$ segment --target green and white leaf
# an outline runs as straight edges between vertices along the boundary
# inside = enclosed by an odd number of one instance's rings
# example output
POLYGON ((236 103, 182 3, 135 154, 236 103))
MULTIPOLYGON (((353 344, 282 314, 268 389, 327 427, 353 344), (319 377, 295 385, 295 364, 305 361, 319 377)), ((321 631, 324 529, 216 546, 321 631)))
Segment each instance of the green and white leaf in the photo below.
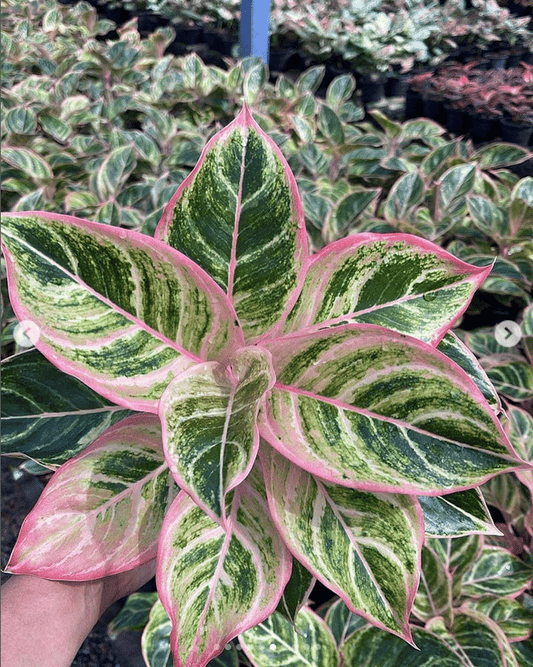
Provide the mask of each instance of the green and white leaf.
POLYGON ((474 597, 481 597, 488 594, 504 597, 517 595, 530 586, 533 576, 533 566, 525 562, 512 554, 507 550, 502 548, 488 546, 483 549, 480 555, 464 575, 462 583, 462 594, 474 597))
POLYGON ((185 254, 207 271, 226 292, 233 303, 247 340, 257 337, 272 327, 295 298, 299 284, 299 274, 307 253, 307 245, 303 209, 294 177, 280 150, 253 119, 245 106, 236 119, 210 140, 194 170, 181 185, 167 207, 156 231, 156 237, 185 254))
POLYGON ((432 537, 459 537, 466 534, 475 533, 494 535, 500 535, 500 531, 495 526, 482 494, 478 488, 474 488, 441 496, 420 496, 418 499, 423 510, 426 535, 432 537))
POLYGON ((260 624, 242 633, 238 638, 245 653, 255 667, 337 667, 339 659, 334 639, 328 626, 318 615, 308 608, 302 608, 298 614, 294 625, 277 612, 273 614, 260 624))
POLYGON ((244 480, 252 467, 259 444, 259 435, 256 424, 256 417, 263 394, 274 385, 274 377, 269 353, 258 347, 247 347, 236 352, 225 365, 214 361, 196 365, 176 376, 162 395, 159 405, 159 414, 162 420, 164 451, 172 473, 180 486, 213 518, 223 518, 226 494, 244 480))
POLYGON ((371 622, 409 639, 408 620, 410 608, 418 583, 418 570, 423 531, 419 507, 414 499, 407 495, 379 494, 366 493, 327 483, 314 477, 291 463, 269 447, 260 449, 270 507, 277 526, 290 550, 318 580, 340 596, 352 611, 361 614, 371 622))
POLYGON ((2 454, 7 455, 23 455, 54 469, 74 456, 90 444, 113 424, 130 415, 131 411, 113 405, 75 378, 61 372, 35 348, 7 358, 2 363, 2 454))
POLYGON ((209 276, 187 258, 161 243, 142 234, 52 213, 25 213, 3 215, 2 233, 10 286, 10 299, 19 321, 30 320, 40 333, 35 346, 61 370, 79 379, 110 400, 125 407, 156 412, 159 398, 174 375, 195 363, 216 357, 243 339, 234 323, 235 314, 225 295, 209 276))
POLYGON ((220 654, 229 640, 263 620, 275 610, 290 575, 291 557, 281 540, 269 514, 260 470, 255 466, 248 477, 228 497, 225 528, 206 515, 185 492, 181 492, 167 514, 160 537, 156 580, 161 600, 172 621, 171 644, 176 667, 205 666, 211 658, 220 654))
POLYGON ((511 642, 524 640, 531 636, 533 629, 533 614, 531 610, 523 606, 518 600, 509 598, 488 596, 478 599, 474 599, 468 600, 465 604, 466 608, 472 609, 484 614, 493 620, 503 631, 511 642))

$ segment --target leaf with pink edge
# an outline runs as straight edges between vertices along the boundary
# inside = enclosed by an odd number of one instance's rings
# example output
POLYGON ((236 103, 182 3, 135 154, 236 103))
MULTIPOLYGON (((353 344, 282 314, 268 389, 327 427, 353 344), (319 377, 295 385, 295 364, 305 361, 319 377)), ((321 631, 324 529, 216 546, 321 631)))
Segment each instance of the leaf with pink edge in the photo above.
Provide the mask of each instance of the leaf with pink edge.
POLYGON ((42 212, 6 213, 1 220, 11 303, 18 319, 31 321, 38 331, 37 348, 62 371, 74 376, 105 397, 121 406, 155 413, 160 396, 174 375, 195 363, 216 357, 243 341, 241 332, 234 326, 235 314, 226 296, 210 277, 189 259, 162 243, 142 234, 68 216, 42 212))
POLYGON ((161 534, 158 556, 157 585, 161 600, 172 621, 171 643, 175 667, 203 667, 224 649, 227 642, 238 634, 261 622, 275 610, 290 575, 291 560, 290 555, 280 538, 270 516, 258 468, 254 467, 248 477, 228 497, 225 527, 209 517, 182 491, 166 515, 161 534))
POLYGON ((225 363, 211 362, 195 365, 174 378, 162 395, 159 406, 159 413, 162 420, 164 451, 171 471, 179 485, 214 519, 221 518, 225 505, 225 495, 245 478, 253 465, 259 444, 259 435, 256 423, 256 417, 263 395, 273 384, 274 380, 270 354, 255 346, 240 349, 225 363))
POLYGON ((506 549, 495 547, 487 546, 465 574, 462 581, 462 588, 463 594, 473 597, 480 597, 487 594, 510 597, 517 596, 530 586, 533 578, 533 566, 525 562, 512 554, 506 549))
POLYGON ((263 346, 272 353, 276 382, 259 417, 259 427, 262 437, 296 465, 331 482, 369 491, 439 495, 476 486, 497 473, 513 469, 520 463, 493 411, 468 375, 432 346, 374 325, 352 324, 301 335, 293 335, 262 342, 263 346))
POLYGON ((307 241, 303 208, 294 177, 279 148, 254 120, 248 108, 244 106, 236 119, 213 137, 207 145, 193 171, 181 185, 168 205, 156 230, 156 237, 185 254, 205 269, 226 292, 234 305, 247 340, 257 337, 277 323, 284 311, 294 303, 300 286, 300 272, 307 255, 307 241))
POLYGON ((533 615, 531 610, 527 609, 516 599, 488 596, 478 599, 470 599, 465 603, 465 607, 480 612, 492 619, 505 633, 508 639, 513 642, 528 639, 533 631, 533 615))
MULTIPOLYGON (((505 413, 507 417, 504 423, 504 428, 508 435, 513 446, 519 455, 526 461, 533 463, 533 416, 524 410, 518 407, 510 405, 505 413)), ((517 470, 515 473, 520 481, 528 488, 533 498, 533 470, 517 470)))
POLYGON ((240 635, 239 639, 246 655, 254 667, 337 667, 339 659, 337 649, 331 632, 324 620, 309 608, 305 607, 299 612, 294 625, 277 613, 273 614, 262 623, 248 630, 240 635))
POLYGON ((429 241, 407 234, 385 234, 363 233, 342 239, 328 245, 310 259, 302 291, 284 326, 285 333, 310 329, 314 330, 354 322, 364 322, 382 326, 436 345, 466 309, 475 291, 490 273, 490 267, 480 268, 461 261, 429 241))
POLYGON ((163 457, 160 422, 154 415, 144 414, 129 417, 111 427, 83 452, 60 467, 45 488, 36 505, 24 522, 6 570, 14 574, 29 574, 45 578, 72 581, 94 579, 131 569, 156 557, 160 531, 166 511, 178 491, 163 457))
POLYGON ((275 522, 289 549, 319 581, 341 597, 352 611, 363 616, 372 623, 410 640, 408 624, 409 613, 418 585, 418 574, 423 536, 423 521, 419 505, 412 496, 368 493, 326 483, 294 465, 268 446, 260 450, 270 508, 275 522))

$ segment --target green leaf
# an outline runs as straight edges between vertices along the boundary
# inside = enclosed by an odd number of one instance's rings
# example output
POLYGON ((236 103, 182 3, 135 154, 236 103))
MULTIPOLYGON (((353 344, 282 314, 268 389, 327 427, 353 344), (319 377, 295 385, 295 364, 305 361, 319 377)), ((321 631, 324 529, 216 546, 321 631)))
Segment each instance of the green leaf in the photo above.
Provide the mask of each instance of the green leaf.
POLYGON ((89 191, 73 191, 68 193, 65 199, 65 210, 69 212, 72 211, 78 211, 97 206, 99 201, 95 194, 89 191))
POLYGON ((296 86, 300 92, 304 92, 308 91, 314 93, 319 87, 325 73, 325 65, 319 65, 306 69, 299 77, 296 82, 296 86))
MULTIPOLYGON (((519 455, 527 462, 533 463, 533 416, 520 408, 510 405, 507 410, 507 418, 504 424, 504 428, 509 437, 511 443, 519 455)), ((518 470, 515 474, 522 483, 526 485, 533 498, 533 470, 518 470)))
POLYGON ((294 177, 279 149, 254 121, 246 106, 235 120, 211 139, 192 173, 182 184, 170 202, 156 231, 156 237, 188 256, 207 271, 227 293, 234 305, 247 340, 258 336, 274 325, 294 298, 299 285, 298 275, 308 252, 303 210, 294 177))
POLYGON ((164 428, 163 442, 164 450, 172 472, 178 483, 209 515, 216 519, 223 516, 226 494, 242 482, 252 467, 259 444, 259 436, 255 422, 261 399, 274 382, 273 372, 269 355, 257 347, 241 348, 226 364, 211 362, 196 365, 178 375, 171 381, 160 400, 159 413, 164 428))
POLYGON ((277 526, 290 550, 318 580, 340 596, 352 611, 362 614, 373 623, 409 639, 408 622, 409 608, 418 584, 417 569, 423 534, 422 522, 416 501, 408 495, 366 493, 327 483, 302 470, 270 448, 263 447, 261 455, 270 507, 277 526), (291 493, 291 489, 299 489, 297 494, 291 493))
POLYGON ((235 489, 226 511, 227 521, 225 527, 209 518, 185 492, 181 492, 166 515, 160 538, 157 578, 159 596, 172 621, 173 627, 171 641, 175 664, 204 664, 222 652, 227 642, 238 634, 261 622, 275 610, 290 575, 291 559, 271 519, 264 493, 260 471, 255 466, 246 480, 235 489))
POLYGON ((39 123, 45 132, 59 142, 62 143, 66 142, 72 132, 72 128, 65 122, 59 118, 45 113, 40 113, 38 119, 39 123))
POLYGON ((339 658, 332 634, 325 622, 309 608, 304 608, 297 614, 295 626, 278 613, 273 614, 263 622, 241 634, 239 640, 247 656, 255 667, 311 667, 337 667, 339 658))
POLYGON ((428 177, 437 178, 445 171, 447 163, 447 159, 451 157, 456 153, 457 147, 456 142, 449 142, 432 150, 423 160, 420 165, 420 169, 421 173, 428 177))
POLYGON ((14 107, 7 112, 3 121, 4 125, 5 131, 17 134, 34 134, 37 126, 37 122, 35 114, 30 108, 22 107, 14 107))
POLYGON ((533 397, 533 367, 524 359, 517 358, 510 355, 501 354, 488 358, 482 358, 481 362, 489 378, 494 385, 497 391, 505 396, 517 401, 523 401, 533 397))
POLYGON ((335 326, 349 322, 363 322, 380 325, 437 345, 460 313, 464 311, 475 290, 485 280, 490 268, 480 269, 462 262, 432 243, 411 235, 363 233, 351 236, 328 245, 311 258, 305 276, 304 285, 296 303, 285 324, 284 331, 291 332, 335 326))
POLYGON ((177 492, 162 452, 160 423, 155 415, 144 414, 129 417, 110 428, 79 455, 61 466, 46 486, 35 506, 26 519, 5 570, 15 574, 28 574, 50 579, 73 581, 95 579, 132 569, 156 557, 160 532, 166 512, 177 492))
POLYGON ((385 131, 390 137, 398 137, 402 131, 402 125, 390 120, 387 116, 376 109, 371 111, 370 114, 382 127, 385 131))
POLYGON ((338 109, 342 103, 350 99, 355 89, 355 79, 350 73, 345 75, 337 76, 329 85, 326 92, 326 101, 329 106, 338 109))
POLYGON ((418 667, 474 667, 471 663, 461 661, 457 653, 449 647, 437 636, 420 628, 413 627, 413 641, 418 650, 409 645, 399 638, 377 628, 366 626, 350 635, 341 648, 342 655, 344 659, 344 667, 397 667, 401 666, 418 667))
POLYGON ((105 160, 102 164, 96 175, 96 190, 101 199, 104 200, 111 196, 116 195, 120 187, 124 184, 135 167, 136 163, 133 150, 131 146, 123 146, 114 149, 105 160))
POLYGON ((475 225, 483 232, 489 236, 499 239, 503 238, 509 233, 509 217, 506 210, 500 207, 485 197, 474 195, 469 195, 467 199, 467 204, 470 215, 475 225))
POLYGON ((405 218, 409 211, 423 200, 425 192, 424 182, 417 172, 414 172, 404 175, 396 181, 390 191, 384 204, 383 214, 389 222, 397 220, 401 221, 405 218))
POLYGON ((115 423, 132 413, 110 403, 75 378, 63 373, 53 365, 37 350, 33 349, 5 359, 2 363, 2 453, 27 456, 47 466, 56 467, 77 454, 115 423))
POLYGON ((262 61, 256 64, 246 73, 243 84, 243 91, 244 99, 246 104, 253 105, 257 100, 268 78, 266 65, 262 61))
POLYGON ((533 664, 533 639, 529 639, 525 641, 512 643, 511 647, 515 655, 519 667, 530 667, 531 664, 533 664))
POLYGON ((100 394, 122 407, 156 413, 159 398, 174 375, 196 363, 218 356, 243 339, 235 324, 235 314, 225 295, 207 274, 188 259, 162 243, 142 234, 52 213, 25 213, 4 214, 2 228, 4 249, 11 285, 11 302, 19 321, 30 320, 39 333, 36 347, 61 370, 81 380, 100 394))
POLYGON ((440 214, 449 213, 474 187, 476 171, 476 163, 468 163, 452 167, 445 172, 436 184, 437 192, 437 198, 440 214))
POLYGON ((48 163, 39 155, 34 151, 28 148, 18 147, 3 146, 2 151, 2 158, 8 164, 19 169, 28 177, 35 181, 40 182, 53 178, 53 173, 48 163))
POLYGON ((476 600, 467 600, 466 607, 484 614, 496 622, 506 635, 511 642, 527 639, 533 630, 533 614, 527 609, 516 599, 487 596, 476 600))
POLYGON ((304 118, 295 114, 289 114, 290 122, 301 141, 307 143, 314 141, 315 135, 315 129, 312 123, 306 118, 304 118))
POLYGON ((526 149, 513 144, 499 143, 491 143, 477 150, 471 158, 476 161, 481 169, 493 169, 521 163, 531 156, 530 152, 526 149))
POLYGON ((342 125, 336 113, 326 104, 322 103, 317 117, 318 126, 323 135, 337 145, 343 144, 344 140, 344 133, 342 125))
POLYGON ((326 614, 325 619, 332 632, 338 646, 342 645, 347 637, 355 631, 368 623, 362 616, 354 614, 346 605, 342 599, 338 598, 329 608, 326 614))
POLYGON ((533 576, 533 566, 526 563, 505 549, 490 546, 484 548, 480 556, 464 575, 462 586, 463 594, 473 597, 479 597, 488 594, 504 597, 519 594, 531 585, 531 580, 533 576))
MULTIPOLYGON (((502 410, 500 399, 494 387, 479 362, 466 345, 459 339, 457 335, 450 331, 444 337, 436 348, 441 351, 464 370, 465 370, 478 387, 495 412, 498 413, 502 410)), ((466 337, 470 343, 470 335, 474 332, 470 332, 466 337)), ((495 340, 493 335, 490 337, 495 340)))
POLYGON ((478 489, 470 489, 442 496, 420 496, 419 501, 424 514, 425 530, 427 536, 438 537, 458 537, 465 534, 476 533, 499 535, 500 533, 494 525, 482 495, 478 489))
POLYGON ((521 231, 525 232, 526 239, 530 233, 531 222, 533 219, 533 177, 527 177, 520 180, 515 186, 511 194, 511 199, 509 211, 510 215, 510 224, 513 235, 517 236, 521 231))
POLYGON ((326 222, 327 236, 333 240, 343 236, 362 214, 365 211, 370 210, 374 213, 375 203, 377 198, 381 192, 380 188, 369 189, 356 187, 347 195, 341 198, 334 206, 326 222))
POLYGON ((276 611, 280 613, 289 621, 294 622, 296 615, 307 601, 309 595, 316 581, 315 579, 299 561, 293 558, 291 576, 284 590, 283 595, 277 607, 276 611))
POLYGON ((460 599, 461 593, 461 583, 463 575, 475 564, 482 550, 482 544, 481 537, 476 534, 471 534, 466 536, 457 538, 428 538, 426 542, 427 546, 433 550, 444 564, 448 572, 453 572, 453 584, 452 591, 454 600, 460 599))
POLYGON ((130 594, 121 610, 112 620, 108 626, 108 632, 116 634, 125 631, 142 631, 147 624, 152 607, 159 599, 158 592, 140 592, 130 594))
POLYGON ((413 615, 424 623, 435 617, 444 617, 448 623, 452 617, 452 577, 441 558, 431 549, 426 546, 422 550, 422 555, 420 584, 413 605, 413 615))
POLYGON ((170 645, 171 621, 160 600, 157 600, 153 606, 150 613, 148 622, 142 635, 141 642, 143 657, 148 667, 173 667, 173 663, 170 645))

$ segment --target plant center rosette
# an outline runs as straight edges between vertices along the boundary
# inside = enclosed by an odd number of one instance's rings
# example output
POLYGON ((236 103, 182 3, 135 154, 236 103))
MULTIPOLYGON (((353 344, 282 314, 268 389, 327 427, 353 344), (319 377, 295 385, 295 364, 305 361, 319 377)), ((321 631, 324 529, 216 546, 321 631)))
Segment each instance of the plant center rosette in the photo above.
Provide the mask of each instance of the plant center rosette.
POLYGON ((204 667, 231 639, 262 622, 278 608, 293 619, 315 577, 343 599, 349 608, 375 625, 413 643, 408 621, 419 582, 425 523, 450 523, 450 493, 456 506, 485 511, 475 488, 496 474, 529 466, 516 455, 498 420, 499 399, 475 358, 450 330, 491 270, 466 264, 430 242, 408 234, 356 234, 332 243, 309 258, 303 208, 294 177, 283 155, 244 107, 236 119, 208 142, 196 166, 169 203, 153 237, 64 215, 41 212, 14 212, 3 216, 3 239, 11 302, 18 319, 38 326, 37 350, 58 368, 113 404, 134 412, 103 431, 90 445, 59 466, 22 528, 6 571, 64 580, 87 580, 127 570, 157 556, 157 589, 172 623, 171 642, 175 666, 204 667))

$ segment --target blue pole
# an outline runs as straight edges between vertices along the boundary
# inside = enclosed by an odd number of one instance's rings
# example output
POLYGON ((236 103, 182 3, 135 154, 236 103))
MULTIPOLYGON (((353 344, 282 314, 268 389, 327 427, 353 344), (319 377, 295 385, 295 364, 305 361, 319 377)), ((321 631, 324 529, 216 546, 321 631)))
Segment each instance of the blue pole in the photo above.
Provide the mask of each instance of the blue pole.
POLYGON ((255 56, 261 57, 266 64, 268 64, 269 46, 270 0, 241 0, 240 41, 240 57, 255 56))

